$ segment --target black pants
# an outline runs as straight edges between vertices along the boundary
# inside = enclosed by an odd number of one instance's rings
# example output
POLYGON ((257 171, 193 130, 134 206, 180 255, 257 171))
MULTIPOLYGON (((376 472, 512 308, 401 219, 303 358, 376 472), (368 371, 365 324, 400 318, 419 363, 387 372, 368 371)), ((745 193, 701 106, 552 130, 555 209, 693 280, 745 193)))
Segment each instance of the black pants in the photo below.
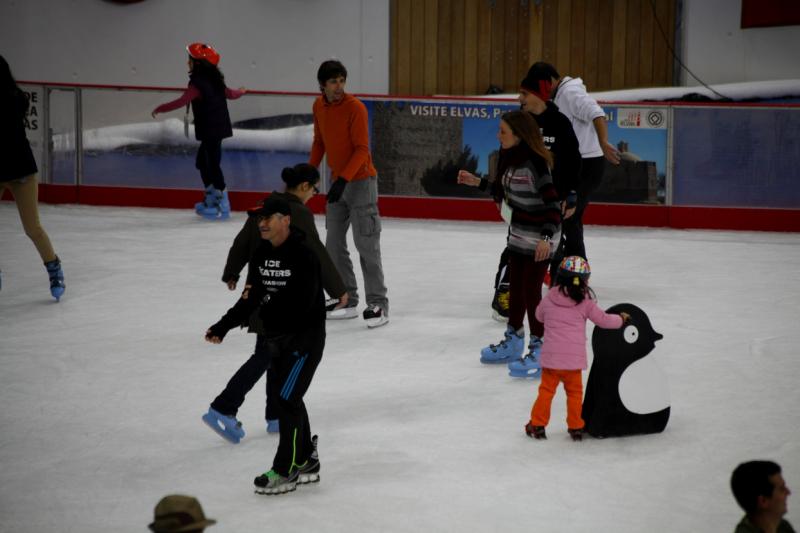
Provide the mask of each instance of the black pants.
POLYGON ((258 335, 254 352, 250 357, 237 371, 231 378, 224 389, 211 404, 212 408, 225 415, 235 416, 243 403, 246 395, 266 371, 267 374, 265 420, 278 420, 277 397, 276 390, 278 385, 274 372, 270 370, 270 356, 266 339, 258 335))
POLYGON ((306 332, 302 335, 304 348, 300 350, 282 349, 282 353, 273 357, 271 370, 275 375, 278 391, 277 401, 278 417, 280 424, 280 439, 277 451, 273 461, 272 469, 280 475, 287 476, 295 467, 305 464, 313 450, 309 418, 303 398, 309 387, 322 356, 325 342, 325 323, 311 331, 306 332))
POLYGON ((196 167, 200 172, 203 183, 206 188, 212 184, 216 190, 222 191, 226 187, 223 173, 221 167, 221 147, 222 139, 211 139, 209 140, 202 140, 198 149, 196 157, 196 167))
MULTIPOLYGON (((562 225, 563 241, 563 250, 560 256, 580 256, 587 260, 584 241, 582 217, 590 199, 591 194, 600 185, 604 173, 605 159, 601 157, 587 158, 582 159, 581 176, 577 194, 577 203, 575 212, 571 217, 564 219, 562 225)), ((559 264, 554 261, 557 269, 559 264)), ((558 257, 559 263, 562 258, 558 257)))

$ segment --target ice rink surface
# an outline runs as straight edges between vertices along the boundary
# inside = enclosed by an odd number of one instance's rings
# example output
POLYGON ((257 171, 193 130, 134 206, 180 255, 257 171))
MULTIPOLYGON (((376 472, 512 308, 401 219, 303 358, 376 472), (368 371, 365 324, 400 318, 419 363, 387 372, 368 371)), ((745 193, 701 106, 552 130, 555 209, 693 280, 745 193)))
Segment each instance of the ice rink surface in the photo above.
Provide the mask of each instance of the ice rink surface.
MULTIPOLYGON (((480 365, 479 348, 500 339, 504 326, 491 319, 489 309, 494 274, 506 232, 503 224, 383 219, 382 253, 391 306, 389 325, 368 331, 361 319, 328 323, 328 341, 323 359, 306 399, 314 432, 320 434, 321 482, 282 496, 255 496, 251 479, 270 468, 278 437, 265 433, 263 379, 238 412, 248 434, 239 445, 228 444, 203 425, 199 417, 253 348, 255 337, 235 329, 219 347, 203 342, 203 333, 239 296, 219 281, 227 251, 245 216, 239 213, 225 223, 205 223, 188 210, 129 209, 74 206, 41 206, 42 220, 64 264, 67 291, 58 305, 49 296, 47 277, 33 245, 22 232, 14 203, 0 202, 0 532, 145 532, 156 502, 168 492, 197 495, 207 515, 219 521, 209 532, 300 531, 561 531, 668 532, 731 531, 742 514, 729 491, 729 475, 738 462, 763 457, 779 462, 789 487, 800 487, 800 234, 587 227, 586 236, 594 286, 602 306, 628 301, 643 308, 664 338, 651 354, 667 376, 673 412, 663 434, 572 443, 566 434, 564 391, 556 395, 547 441, 532 441, 522 432, 539 383, 509 378, 505 367, 480 365)), ((790 496, 788 520, 800 527, 800 498, 790 496)))

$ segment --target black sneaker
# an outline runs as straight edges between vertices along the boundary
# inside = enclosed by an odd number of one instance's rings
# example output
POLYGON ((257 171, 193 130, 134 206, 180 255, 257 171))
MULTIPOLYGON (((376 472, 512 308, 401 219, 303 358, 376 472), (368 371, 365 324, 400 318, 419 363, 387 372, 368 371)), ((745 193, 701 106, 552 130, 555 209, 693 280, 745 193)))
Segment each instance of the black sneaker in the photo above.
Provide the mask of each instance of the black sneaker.
POLYGON ((297 481, 298 484, 305 484, 319 482, 320 478, 320 464, 317 451, 318 437, 319 436, 315 435, 312 438, 312 442, 313 450, 308 459, 303 465, 298 467, 297 474, 298 474, 297 481))
POLYGON ((375 305, 371 305, 364 310, 363 317, 367 324, 368 328, 374 328, 379 327, 388 323, 389 319, 383 309, 375 305))

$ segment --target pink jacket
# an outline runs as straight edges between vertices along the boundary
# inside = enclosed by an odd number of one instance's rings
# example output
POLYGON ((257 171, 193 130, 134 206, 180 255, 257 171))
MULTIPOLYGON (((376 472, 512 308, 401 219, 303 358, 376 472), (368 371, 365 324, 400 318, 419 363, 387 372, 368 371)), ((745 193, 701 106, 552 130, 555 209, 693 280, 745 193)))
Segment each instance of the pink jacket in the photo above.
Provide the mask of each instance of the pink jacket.
POLYGON ((587 369, 586 334, 586 320, 589 319, 601 328, 613 329, 622 327, 623 321, 620 315, 606 313, 598 307, 595 300, 586 298, 579 304, 553 287, 537 307, 535 314, 537 319, 544 324, 545 330, 541 354, 541 363, 543 368, 566 370, 587 369))

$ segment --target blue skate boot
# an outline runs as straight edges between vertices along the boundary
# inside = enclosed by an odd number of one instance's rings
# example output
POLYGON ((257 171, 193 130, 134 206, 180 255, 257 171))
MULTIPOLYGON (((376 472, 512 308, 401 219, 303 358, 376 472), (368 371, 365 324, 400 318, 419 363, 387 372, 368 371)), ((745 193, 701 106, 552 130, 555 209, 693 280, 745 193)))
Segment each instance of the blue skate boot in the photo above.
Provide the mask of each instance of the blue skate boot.
POLYGON ((279 433, 279 420, 277 419, 269 420, 270 419, 266 420, 266 424, 267 422, 266 429, 267 433, 273 434, 278 433, 279 433))
POLYGON ((498 345, 491 344, 481 350, 481 356, 480 361, 485 364, 493 364, 506 363, 521 356, 524 348, 524 335, 518 334, 509 324, 503 338, 498 345))
POLYGON ((213 185, 209 185, 209 186, 205 188, 204 195, 204 200, 195 204, 195 210, 198 215, 202 215, 205 209, 214 207, 214 189, 213 185))
POLYGON ((49 276, 51 294, 56 300, 58 302, 65 291, 64 276, 60 260, 57 256, 54 260, 44 263, 49 276))
POLYGON ((508 364, 509 374, 511 377, 530 378, 540 377, 541 369, 541 365, 540 361, 542 342, 541 338, 532 335, 529 342, 529 351, 522 358, 512 361, 508 364))
POLYGON ((230 218, 230 206, 227 189, 222 191, 214 189, 213 194, 213 206, 202 210, 201 216, 209 220, 222 220, 230 218))
POLYGON ((210 406, 208 412, 202 416, 202 420, 213 430, 223 438, 231 443, 236 444, 246 435, 241 423, 234 417, 225 415, 217 411, 210 406))

